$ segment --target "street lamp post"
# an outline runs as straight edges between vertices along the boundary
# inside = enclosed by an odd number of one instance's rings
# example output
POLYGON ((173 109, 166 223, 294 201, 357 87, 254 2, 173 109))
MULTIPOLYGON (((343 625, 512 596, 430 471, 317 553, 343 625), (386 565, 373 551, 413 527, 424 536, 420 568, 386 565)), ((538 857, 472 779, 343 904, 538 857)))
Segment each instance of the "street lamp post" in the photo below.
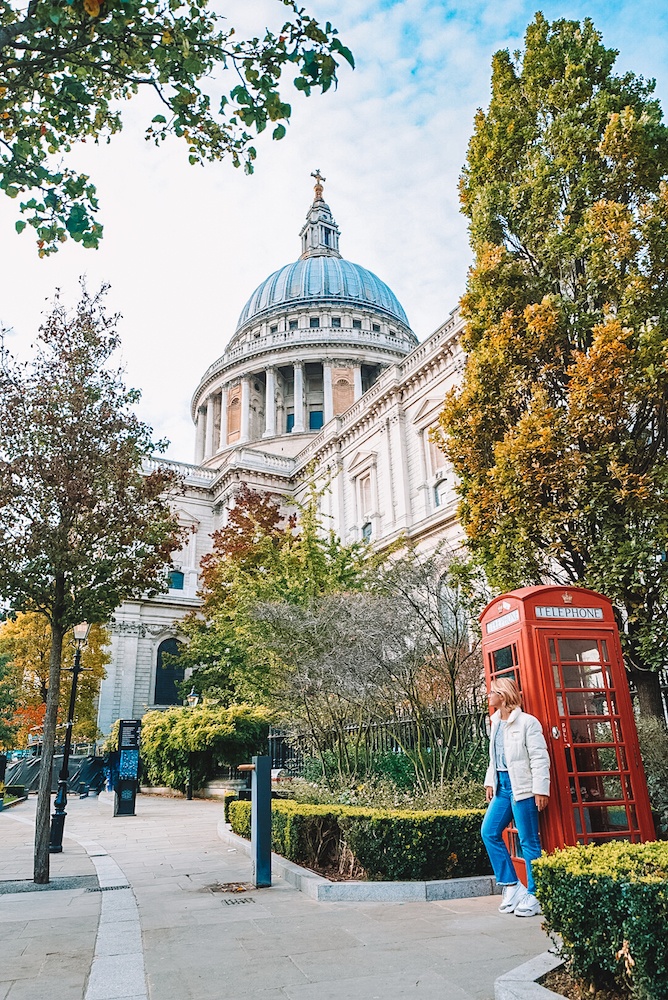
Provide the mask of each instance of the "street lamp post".
POLYGON ((75 656, 72 671, 72 684, 69 705, 62 766, 59 776, 57 793, 55 799, 51 825, 49 853, 61 853, 67 801, 67 787, 69 775, 68 767, 71 745, 78 677, 82 670, 80 663, 82 648, 86 642, 90 628, 89 624, 84 622, 74 627, 75 656))
MULTIPOLYGON (((189 751, 189 767, 188 780, 186 792, 186 800, 192 800, 193 796, 193 772, 192 768, 193 760, 193 751, 189 751)), ((196 692, 193 686, 186 700, 190 708, 196 707, 199 701, 199 696, 196 692)))

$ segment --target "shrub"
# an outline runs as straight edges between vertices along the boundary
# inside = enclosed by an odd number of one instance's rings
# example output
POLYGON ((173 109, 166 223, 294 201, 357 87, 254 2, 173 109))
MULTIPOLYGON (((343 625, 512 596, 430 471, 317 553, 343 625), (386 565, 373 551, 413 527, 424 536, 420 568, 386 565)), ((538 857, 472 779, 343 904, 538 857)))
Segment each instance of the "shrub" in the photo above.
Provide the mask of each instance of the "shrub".
POLYGON ((638 733, 642 758, 647 779, 648 790, 657 834, 660 839, 668 839, 668 730, 663 722, 657 719, 646 718, 637 720, 638 733))
POLYGON ((483 812, 476 810, 456 810, 440 812, 435 811, 368 811, 362 815, 343 815, 339 821, 347 845, 371 879, 414 880, 448 878, 482 874, 490 872, 489 861, 480 836, 480 829, 483 812))
POLYGON ((230 790, 225 792, 223 797, 224 815, 225 821, 229 823, 230 821, 229 811, 231 802, 237 801, 237 795, 234 791, 230 790))
POLYGON ((328 804, 351 805, 383 809, 433 810, 444 811, 455 809, 481 809, 485 807, 484 787, 481 782, 460 778, 453 778, 424 792, 402 790, 393 782, 386 779, 370 779, 360 782, 332 782, 330 787, 296 777, 279 789, 279 796, 311 804, 328 804))
POLYGON ((268 714, 266 710, 245 705, 237 705, 228 707, 202 705, 194 708, 174 708, 146 713, 142 721, 141 744, 141 757, 149 783, 185 790, 191 768, 193 775, 193 787, 199 788, 225 765, 235 765, 249 759, 252 754, 262 752, 266 744, 268 729, 268 714))
POLYGON ((13 784, 9 784, 5 786, 5 795, 8 797, 12 797, 19 798, 24 797, 26 793, 24 785, 13 784))
POLYGON ((569 958, 573 974, 597 989, 618 983, 628 984, 637 1000, 664 1000, 668 995, 668 939, 664 930, 668 924, 668 843, 633 844, 614 842, 609 844, 583 846, 564 849, 533 863, 538 895, 545 915, 548 933, 561 936, 563 954, 569 958))
MULTIPOLYGON (((311 805, 275 799, 272 804, 272 846, 275 851, 290 860, 309 867, 344 866, 350 870, 363 869, 371 880, 416 880, 445 878, 489 873, 489 863, 480 836, 483 810, 464 810, 420 812, 372 809, 337 805, 311 805)), ((244 837, 250 837, 250 802, 231 802, 229 809, 230 821, 235 832, 244 837)))

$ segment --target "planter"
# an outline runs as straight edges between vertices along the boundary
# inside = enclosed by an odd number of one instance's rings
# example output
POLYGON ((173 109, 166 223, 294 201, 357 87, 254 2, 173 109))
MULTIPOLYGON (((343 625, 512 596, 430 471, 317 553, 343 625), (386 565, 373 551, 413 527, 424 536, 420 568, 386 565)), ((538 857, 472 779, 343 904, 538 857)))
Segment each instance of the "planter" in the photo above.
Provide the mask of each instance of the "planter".
POLYGON ((537 981, 564 964, 562 959, 550 952, 546 952, 501 976, 495 981, 494 994, 494 1000, 564 1000, 563 996, 541 986, 537 981))

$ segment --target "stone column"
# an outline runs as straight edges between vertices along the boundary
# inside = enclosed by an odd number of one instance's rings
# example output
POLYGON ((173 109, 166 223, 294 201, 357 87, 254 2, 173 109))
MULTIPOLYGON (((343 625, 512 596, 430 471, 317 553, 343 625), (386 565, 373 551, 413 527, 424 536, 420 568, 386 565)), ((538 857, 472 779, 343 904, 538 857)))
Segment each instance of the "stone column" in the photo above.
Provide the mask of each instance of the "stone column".
POLYGON ((304 375, 302 362, 298 362, 294 364, 294 420, 293 433, 299 433, 303 432, 305 428, 304 423, 304 375))
POLYGON ((227 415, 228 393, 227 387, 223 387, 221 391, 221 404, 220 425, 219 450, 224 449, 227 445, 227 415))
POLYGON ((214 450, 214 414, 215 398, 212 393, 207 399, 206 418, 205 453, 205 460, 213 456, 214 450))
POLYGON ((197 410, 196 419, 196 436, 195 459, 195 464, 201 464, 204 458, 205 442, 205 411, 201 408, 197 410))
POLYGON ((265 410, 265 428, 263 437, 272 437, 276 435, 276 369, 269 366, 266 371, 265 410))
POLYGON ((250 438, 250 379, 246 376, 241 379, 241 416, 240 435, 239 442, 244 443, 248 442, 250 438))
POLYGON ((323 363, 323 378, 324 406, 323 419, 325 425, 333 418, 333 397, 332 374, 332 364, 330 360, 323 363))
POLYGON ((388 442, 391 458, 391 473, 394 485, 393 492, 394 520, 395 524, 400 527, 408 527, 411 523, 411 507, 409 486, 407 474, 407 454, 405 432, 405 420, 401 404, 397 403, 392 409, 388 422, 388 442))
POLYGON ((361 364, 353 364, 354 390, 354 401, 356 401, 363 395, 361 372, 361 364))

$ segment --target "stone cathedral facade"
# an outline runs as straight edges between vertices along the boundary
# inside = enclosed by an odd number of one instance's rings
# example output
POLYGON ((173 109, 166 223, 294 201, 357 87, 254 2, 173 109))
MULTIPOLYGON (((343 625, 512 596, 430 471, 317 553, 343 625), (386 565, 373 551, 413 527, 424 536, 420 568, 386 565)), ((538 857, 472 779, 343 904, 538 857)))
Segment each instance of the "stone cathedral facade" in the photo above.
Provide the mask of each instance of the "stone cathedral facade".
POLYGON ((176 463, 186 483, 176 509, 189 541, 175 556, 169 591, 160 597, 124 603, 111 623, 112 659, 101 688, 98 723, 105 734, 115 719, 139 717, 149 710, 177 703, 175 684, 179 670, 161 667, 162 653, 178 651, 176 622, 198 606, 198 569, 200 558, 210 550, 210 534, 224 523, 240 483, 282 497, 301 499, 310 477, 331 484, 321 500, 323 519, 345 541, 365 539, 382 548, 402 534, 420 546, 432 547, 443 538, 456 544, 461 535, 457 521, 453 473, 429 438, 447 391, 457 383, 464 359, 458 344, 462 322, 455 311, 435 332, 419 343, 399 302, 387 285, 366 268, 343 259, 339 249, 339 230, 323 195, 322 177, 316 172, 315 196, 300 234, 301 257, 270 275, 249 297, 225 353, 206 369, 192 397, 191 413, 195 429, 194 464, 176 463))

